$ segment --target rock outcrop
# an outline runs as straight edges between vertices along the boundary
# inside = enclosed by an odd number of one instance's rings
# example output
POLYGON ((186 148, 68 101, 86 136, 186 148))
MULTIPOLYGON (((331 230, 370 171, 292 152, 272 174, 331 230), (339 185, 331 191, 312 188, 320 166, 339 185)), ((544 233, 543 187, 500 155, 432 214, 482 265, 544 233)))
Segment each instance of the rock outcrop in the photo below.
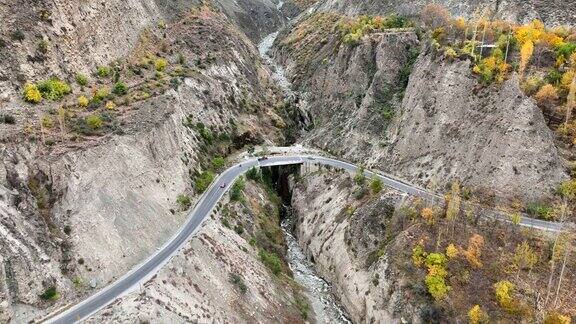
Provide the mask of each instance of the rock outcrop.
POLYGON ((297 219, 295 232, 300 244, 310 259, 314 260, 318 273, 330 283, 354 323, 394 323, 403 320, 416 323, 427 322, 422 317, 422 310, 429 307, 429 300, 412 295, 406 285, 401 268, 405 247, 410 245, 410 238, 399 232, 403 216, 396 211, 403 201, 402 195, 397 192, 389 191, 368 202, 356 200, 354 193, 357 189, 350 174, 312 171, 301 176, 293 191, 292 206, 297 219))
POLYGON ((445 185, 446 180, 459 178, 465 185, 480 191, 493 191, 496 197, 516 197, 530 201, 537 200, 544 196, 552 195, 558 184, 568 178, 562 161, 558 153, 551 130, 547 126, 541 111, 532 99, 525 96, 520 89, 518 78, 514 76, 503 84, 484 88, 479 87, 476 79, 470 76, 470 64, 467 60, 452 63, 434 59, 433 55, 424 53, 414 66, 398 117, 388 133, 390 144, 386 157, 382 156, 379 165, 389 164, 388 170, 392 170, 416 183, 445 185))

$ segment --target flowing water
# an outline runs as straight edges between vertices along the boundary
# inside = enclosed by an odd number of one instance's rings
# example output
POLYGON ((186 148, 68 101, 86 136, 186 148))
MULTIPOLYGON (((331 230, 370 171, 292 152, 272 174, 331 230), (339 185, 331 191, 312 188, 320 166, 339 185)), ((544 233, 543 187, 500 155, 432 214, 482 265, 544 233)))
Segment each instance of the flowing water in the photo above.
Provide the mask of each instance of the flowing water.
POLYGON ((344 309, 337 301, 331 289, 331 285, 329 284, 316 273, 313 263, 307 259, 292 231, 293 227, 294 218, 289 212, 281 223, 287 246, 287 261, 293 273, 294 278, 304 289, 315 315, 316 323, 351 323, 344 309))
POLYGON ((268 54, 268 52, 273 44, 278 35, 278 31, 267 36, 262 40, 258 46, 259 53, 264 60, 271 68, 273 73, 272 77, 276 82, 284 93, 287 98, 294 98, 295 95, 291 88, 291 84, 289 80, 285 77, 285 72, 282 66, 276 63, 268 54))
MULTIPOLYGON (((330 285, 316 273, 313 263, 307 259, 292 231, 293 227, 294 218, 288 207, 284 207, 285 214, 286 214, 281 224, 287 246, 287 261, 293 273, 294 278, 304 289, 305 293, 309 300, 317 323, 351 323, 346 313, 337 300, 332 292, 330 285)), ((268 54, 268 52, 278 35, 278 31, 269 35, 262 40, 258 47, 261 56, 273 71, 273 78, 284 93, 287 100, 292 100, 296 98, 296 94, 292 91, 290 82, 286 77, 283 67, 276 63, 268 54)))

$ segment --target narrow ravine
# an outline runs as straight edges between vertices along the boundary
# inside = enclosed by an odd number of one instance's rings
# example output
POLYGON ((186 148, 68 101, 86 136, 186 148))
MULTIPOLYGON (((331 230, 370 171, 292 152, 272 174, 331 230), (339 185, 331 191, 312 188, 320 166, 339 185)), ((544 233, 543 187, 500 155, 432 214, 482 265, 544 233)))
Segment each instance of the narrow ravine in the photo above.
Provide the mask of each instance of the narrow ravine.
POLYGON ((305 290, 305 291, 315 315, 317 323, 351 323, 347 316, 347 314, 343 308, 337 301, 331 289, 331 285, 318 275, 314 268, 314 264, 307 259, 296 238, 293 233, 293 229, 294 217, 289 206, 285 206, 286 214, 281 224, 287 247, 287 253, 286 258, 295 279, 305 290))
MULTIPOLYGON (((282 211, 282 221, 281 225, 287 247, 287 253, 286 258, 294 277, 295 281, 303 287, 306 295, 311 305, 317 323, 351 323, 344 308, 340 305, 332 291, 331 285, 318 275, 315 270, 314 264, 307 259, 293 232, 295 218, 292 212, 290 206, 283 206, 282 211)), ((284 93, 286 100, 293 101, 297 99, 297 95, 291 88, 291 83, 286 77, 283 67, 276 63, 268 54, 268 52, 273 44, 279 32, 277 31, 264 38, 258 46, 259 52, 264 61, 269 65, 273 73, 273 78, 284 93)), ((305 104, 305 101, 300 100, 299 105, 305 104)))

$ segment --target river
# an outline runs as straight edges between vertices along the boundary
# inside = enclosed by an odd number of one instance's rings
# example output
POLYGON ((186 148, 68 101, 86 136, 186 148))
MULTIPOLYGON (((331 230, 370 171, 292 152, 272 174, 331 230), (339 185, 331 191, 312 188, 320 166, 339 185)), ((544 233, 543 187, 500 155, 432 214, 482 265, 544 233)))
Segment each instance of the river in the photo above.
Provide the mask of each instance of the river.
POLYGON ((338 302, 333 293, 331 285, 318 275, 314 268, 314 264, 307 259, 297 240, 292 231, 293 227, 294 217, 289 211, 281 224, 287 247, 287 254, 286 258, 295 279, 303 288, 312 308, 317 323, 351 323, 347 316, 347 314, 343 308, 338 302))
MULTIPOLYGON (((344 309, 338 302, 331 289, 331 285, 318 275, 314 268, 314 264, 308 260, 293 233, 293 229, 294 217, 289 207, 284 207, 285 216, 281 224, 287 247, 287 254, 286 258, 294 277, 295 281, 301 285, 304 289, 305 294, 315 315, 315 319, 317 323, 351 323, 344 309)), ((279 33, 275 32, 264 38, 258 46, 259 53, 267 65, 269 65, 273 73, 272 77, 284 93, 286 98, 290 100, 295 98, 295 94, 292 89, 290 81, 286 77, 283 67, 276 63, 267 53, 270 49, 279 33)))

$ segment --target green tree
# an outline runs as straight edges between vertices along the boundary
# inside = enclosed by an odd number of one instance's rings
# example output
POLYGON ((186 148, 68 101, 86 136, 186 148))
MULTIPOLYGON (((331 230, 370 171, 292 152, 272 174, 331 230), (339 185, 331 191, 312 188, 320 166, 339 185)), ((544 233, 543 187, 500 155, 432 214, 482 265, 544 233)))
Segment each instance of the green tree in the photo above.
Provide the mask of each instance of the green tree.
POLYGON ((422 245, 418 244, 413 248, 412 253, 412 260, 414 264, 418 267, 419 267, 424 263, 426 259, 426 255, 427 255, 422 245))
POLYGON ((222 157, 214 157, 211 162, 213 169, 218 171, 219 170, 223 168, 225 164, 225 159, 222 157))
POLYGON ((86 75, 79 73, 78 72, 75 76, 76 83, 81 86, 83 87, 87 85, 88 83, 88 78, 86 75))
POLYGON ((272 252, 268 252, 264 250, 260 250, 259 255, 260 258, 263 263, 276 275, 277 275, 282 271, 282 267, 280 259, 276 254, 272 252))
POLYGON ((251 167, 246 173, 246 177, 251 180, 258 182, 262 181, 262 174, 260 170, 255 167, 251 167))
POLYGON ((124 82, 120 81, 119 81, 115 83, 113 89, 113 93, 117 95, 123 95, 127 93, 127 86, 124 82))
POLYGON ((445 268, 437 265, 434 265, 428 268, 428 273, 425 278, 425 283, 430 294, 435 300, 440 300, 444 298, 451 289, 451 287, 447 285, 446 280, 445 280, 448 274, 445 268))
POLYGON ((440 300, 444 298, 451 289, 447 284, 445 280, 448 274, 446 267, 447 260, 446 256, 442 253, 431 253, 426 256, 426 264, 428 268, 428 273, 425 279, 425 283, 430 294, 435 300, 440 300))
POLYGON ((242 198, 242 192, 245 187, 245 183, 244 179, 240 176, 235 182, 230 191, 230 199, 234 201, 240 201, 242 198))
POLYGON ((374 178, 371 182, 370 187, 373 193, 376 194, 380 193, 383 187, 382 181, 380 179, 376 178, 374 178))
POLYGON ((94 115, 87 116, 85 120, 86 120, 86 124, 93 130, 96 130, 102 127, 103 126, 103 122, 101 118, 97 115, 93 114, 94 115))
POLYGON ((437 266, 445 267, 447 260, 446 256, 442 253, 431 253, 427 255, 426 260, 426 264, 428 267, 437 266))
POLYGON ((231 273, 230 276, 230 282, 238 287, 241 293, 244 294, 246 293, 248 289, 243 279, 240 275, 235 273, 231 273))
POLYGON ((205 171, 200 174, 200 175, 196 177, 195 182, 195 188, 198 193, 203 193, 210 185, 213 181, 215 177, 214 173, 210 171, 205 171))
POLYGON ((43 300, 52 301, 54 301, 60 298, 60 294, 58 292, 56 287, 54 286, 47 288, 40 296, 43 300))
POLYGON ((181 209, 183 210, 187 210, 190 208, 191 204, 191 200, 189 196, 184 194, 180 194, 177 198, 177 202, 181 209))
POLYGON ((364 174, 364 168, 362 167, 360 167, 357 171, 355 175, 354 180, 356 183, 356 184, 360 186, 364 184, 366 179, 366 178, 364 174))
POLYGON ((92 100, 93 103, 98 104, 100 103, 110 95, 110 93, 109 88, 105 87, 102 87, 94 92, 94 94, 92 100))
POLYGON ((42 95, 43 98, 54 101, 62 99, 63 97, 71 92, 70 86, 66 83, 56 78, 53 78, 42 82, 38 84, 38 89, 42 95))
POLYGON ((570 180, 563 182, 559 187, 558 191, 562 196, 572 200, 576 198, 576 180, 570 180))
POLYGON ((101 78, 105 78, 109 76, 111 72, 111 70, 109 67, 103 66, 101 66, 97 68, 97 75, 101 78))

